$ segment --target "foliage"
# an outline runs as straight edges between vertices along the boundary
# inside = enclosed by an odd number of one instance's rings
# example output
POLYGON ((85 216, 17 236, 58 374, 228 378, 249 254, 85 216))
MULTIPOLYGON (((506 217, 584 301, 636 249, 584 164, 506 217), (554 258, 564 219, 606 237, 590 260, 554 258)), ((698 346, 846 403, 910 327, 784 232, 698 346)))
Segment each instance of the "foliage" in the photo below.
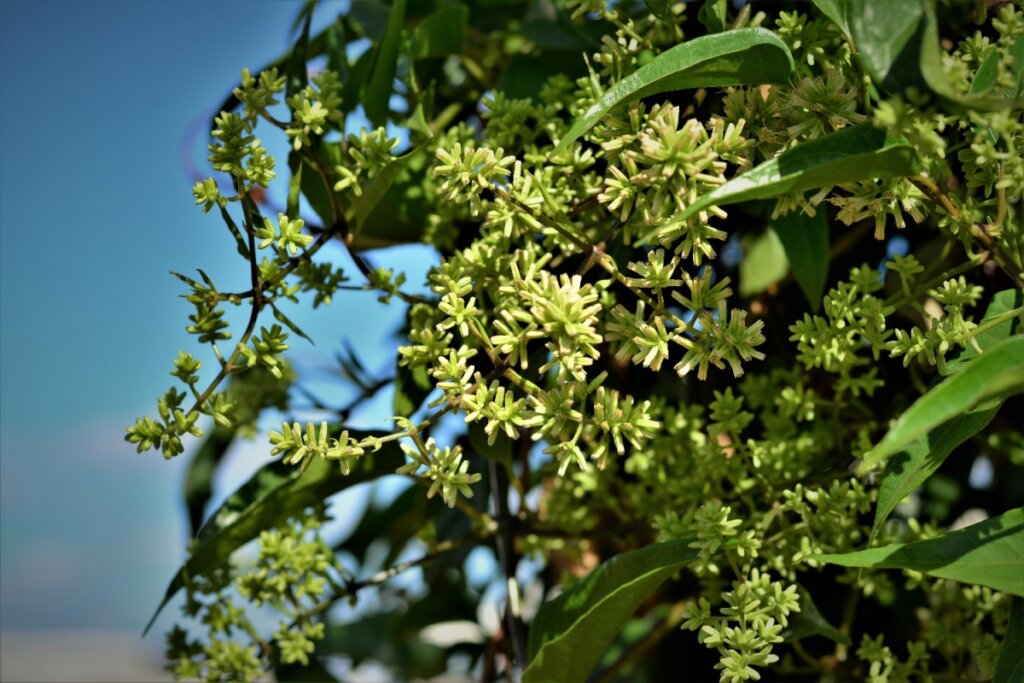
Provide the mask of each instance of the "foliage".
POLYGON ((157 413, 128 426, 127 441, 172 458, 188 450, 187 436, 205 437, 192 456, 185 491, 196 539, 160 607, 184 589, 189 620, 168 636, 170 664, 178 678, 252 680, 271 668, 280 680, 324 679, 374 660, 402 681, 450 671, 492 681, 663 680, 684 661, 696 677, 722 680, 1013 680, 1020 670, 1022 546, 1024 335, 1024 12, 1019 1, 960 3, 950 0, 817 0, 762 9, 758 3, 573 0, 355 0, 323 30, 312 33, 315 1, 302 6, 294 50, 257 73, 246 69, 211 127, 210 176, 192 188, 196 205, 222 219, 249 271, 249 290, 226 293, 202 270, 198 280, 178 273, 194 311, 186 328, 214 361, 212 373, 187 350, 172 362, 176 385, 158 399, 157 413), (346 290, 367 290, 406 312, 392 378, 372 378, 351 348, 338 359, 357 396, 349 405, 295 408, 293 399, 313 395, 285 357, 299 329, 284 312, 292 304, 327 305, 346 290), (251 436, 270 409, 286 419, 267 436, 270 462, 202 523, 218 464, 234 439, 251 436), (347 537, 329 546, 320 529, 332 494, 395 474, 411 484, 388 500, 375 499, 347 537), (390 245, 428 244, 436 258, 423 289, 386 265, 390 245), (393 392, 393 430, 362 433, 349 426, 351 414, 381 390, 393 392), (466 579, 469 551, 496 559, 486 590, 466 579), (257 134, 287 140, 287 164, 279 164, 257 134), (248 310, 242 330, 229 323, 228 306, 248 310), (287 205, 274 207, 266 188, 280 184, 287 205), (279 613, 272 627, 260 626, 266 609, 279 613), (452 638, 453 622, 476 624, 452 638))

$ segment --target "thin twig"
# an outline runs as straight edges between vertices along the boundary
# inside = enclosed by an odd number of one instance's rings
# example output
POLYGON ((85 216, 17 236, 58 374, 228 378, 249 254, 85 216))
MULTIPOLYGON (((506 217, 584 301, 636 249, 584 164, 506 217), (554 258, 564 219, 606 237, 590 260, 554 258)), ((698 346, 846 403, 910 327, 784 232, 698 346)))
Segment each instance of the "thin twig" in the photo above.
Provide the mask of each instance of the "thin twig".
POLYGON ((510 514, 507 506, 508 486, 507 474, 495 460, 489 460, 489 467, 492 491, 499 531, 498 544, 498 553, 505 577, 508 594, 505 612, 505 619, 512 647, 512 656, 511 669, 515 671, 526 665, 526 646, 525 633, 519 612, 519 598, 516 577, 517 558, 514 550, 515 520, 510 514))

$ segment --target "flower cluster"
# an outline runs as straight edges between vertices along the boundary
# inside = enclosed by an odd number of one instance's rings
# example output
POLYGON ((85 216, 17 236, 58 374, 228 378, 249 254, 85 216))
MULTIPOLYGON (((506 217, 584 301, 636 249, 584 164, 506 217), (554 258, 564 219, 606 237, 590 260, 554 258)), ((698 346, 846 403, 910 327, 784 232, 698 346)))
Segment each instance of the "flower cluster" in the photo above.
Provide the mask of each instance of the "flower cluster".
MULTIPOLYGON (((177 274, 192 310, 186 329, 207 353, 179 351, 156 413, 127 427, 128 442, 173 458, 212 421, 211 439, 253 435, 264 408, 283 412, 267 448, 299 483, 332 460, 348 479, 398 473, 431 503, 419 537, 429 552, 419 560, 398 562, 404 546, 395 543, 382 570, 362 580, 343 578, 332 550, 316 535, 318 515, 266 523, 252 567, 211 569, 189 578, 186 613, 208 627, 205 642, 176 629, 169 640, 176 676, 213 680, 257 678, 269 662, 310 664, 325 630, 320 611, 338 598, 492 535, 502 556, 511 615, 484 666, 516 657, 519 610, 515 565, 525 553, 541 556, 563 589, 608 556, 661 541, 692 555, 676 606, 665 604, 666 623, 693 631, 692 650, 712 650, 725 683, 799 675, 794 653, 817 674, 881 681, 991 675, 1009 619, 1007 596, 986 586, 959 587, 921 571, 823 570, 823 555, 852 552, 871 542, 910 542, 937 535, 958 495, 924 488, 910 494, 888 525, 865 522, 887 489, 851 471, 916 396, 1020 328, 1023 247, 1024 123, 1011 103, 1019 99, 1024 15, 1013 3, 996 3, 981 29, 941 52, 913 88, 873 81, 851 38, 851 25, 828 13, 775 12, 713 0, 704 3, 569 1, 551 6, 556 24, 527 14, 496 29, 461 3, 448 3, 426 19, 396 2, 386 23, 365 7, 314 38, 304 33, 295 62, 243 74, 232 95, 237 106, 214 117, 208 154, 213 176, 192 187, 196 207, 223 221, 250 277, 242 291, 226 291, 202 270, 197 279, 177 274), (352 351, 338 359, 357 396, 349 406, 329 406, 304 387, 284 356, 301 331, 284 312, 291 303, 330 304, 342 289, 367 290, 406 313, 392 368, 373 378, 352 351), (772 48, 793 58, 787 79, 721 88, 641 89, 604 112, 601 99, 638 79, 638 71, 690 39, 702 25, 708 34, 773 27, 772 48), (914 602, 906 649, 858 631, 857 604, 889 610, 914 602), (859 132, 905 154, 909 170, 890 178, 867 149, 835 149, 811 159, 790 153, 859 132), (348 423, 353 410, 387 386, 393 388, 393 431, 358 434, 348 423), (393 268, 378 248, 413 242, 428 244, 436 257, 422 283, 393 268), (265 192, 281 171, 256 132, 280 135, 291 147, 280 207, 265 192), (263 641, 234 599, 284 610, 274 635, 263 641), (836 643, 834 654, 807 655, 806 624, 836 643), (570 68, 549 57, 562 39, 587 55, 570 68), (307 77, 302 55, 326 57, 327 68, 307 77), (250 307, 244 328, 231 325, 228 305, 250 307), (754 249, 770 237, 778 248, 769 264, 754 249), (772 283, 757 284, 760 266, 782 267, 772 283), (354 35, 374 45, 350 64, 354 35), (455 518, 472 533, 436 537, 455 518), (359 106, 374 128, 352 126, 359 106), (574 123, 601 111, 583 132, 574 123)), ((1000 421, 972 443, 1001 468, 1022 462, 1019 426, 1000 421)), ((733 56, 702 73, 713 83, 733 56)))
POLYGON ((324 623, 313 621, 312 616, 323 609, 327 584, 336 584, 340 567, 330 547, 319 534, 322 515, 322 511, 299 520, 289 520, 285 526, 261 532, 258 541, 258 556, 250 565, 220 572, 212 577, 194 577, 187 582, 187 599, 181 611, 206 627, 206 642, 190 638, 188 630, 177 626, 167 635, 167 654, 170 668, 178 679, 225 680, 253 680, 259 677, 271 658, 286 664, 308 664, 316 642, 325 636, 324 623), (270 604, 285 617, 269 641, 262 640, 242 607, 235 605, 238 596, 258 607, 270 604))

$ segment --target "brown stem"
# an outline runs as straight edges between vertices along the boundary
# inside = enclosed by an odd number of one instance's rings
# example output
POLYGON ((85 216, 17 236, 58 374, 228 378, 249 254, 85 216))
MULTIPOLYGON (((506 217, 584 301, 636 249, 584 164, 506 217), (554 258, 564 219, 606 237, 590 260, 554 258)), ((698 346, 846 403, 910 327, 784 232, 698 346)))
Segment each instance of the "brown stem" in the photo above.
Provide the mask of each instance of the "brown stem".
POLYGON ((505 575, 508 594, 505 612, 505 621, 512 647, 512 659, 511 668, 516 669, 526 666, 526 638, 524 626, 516 608, 519 599, 517 594, 516 571, 518 560, 514 546, 515 525, 517 521, 510 515, 507 504, 508 490, 508 477, 504 469, 494 460, 489 460, 489 468, 492 491, 498 525, 499 536, 497 545, 498 553, 505 575))
MULTIPOLYGON (((1012 258, 1007 255, 1000 244, 989 235, 985 226, 979 225, 971 225, 971 237, 980 243, 984 248, 992 253, 995 261, 1004 272, 1014 281, 1016 285, 1024 287, 1024 278, 1012 258)), ((934 201, 938 203, 946 213, 955 220, 960 220, 962 213, 946 193, 932 180, 924 176, 915 176, 907 179, 914 185, 934 201)))

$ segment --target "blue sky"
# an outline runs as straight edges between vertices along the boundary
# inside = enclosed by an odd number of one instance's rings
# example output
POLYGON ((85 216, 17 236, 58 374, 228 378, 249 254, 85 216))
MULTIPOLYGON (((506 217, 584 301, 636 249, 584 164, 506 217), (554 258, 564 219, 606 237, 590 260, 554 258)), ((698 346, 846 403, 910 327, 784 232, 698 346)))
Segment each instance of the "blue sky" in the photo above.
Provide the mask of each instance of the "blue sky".
MULTIPOLYGON (((245 65, 257 69, 286 50, 298 2, 92 2, 8 0, 0 4, 3 95, 0 99, 0 462, 0 630, 141 629, 182 555, 186 535, 179 493, 185 458, 165 462, 157 452, 139 455, 123 441, 124 425, 154 409, 155 397, 170 385, 171 361, 179 349, 196 348, 184 329, 190 308, 170 270, 187 272, 200 266, 225 288, 246 289, 248 274, 215 213, 203 215, 193 204, 182 152, 188 128, 220 102, 245 65)), ((293 359, 303 368, 326 367, 345 336, 358 348, 390 349, 401 309, 380 307, 372 294, 358 292, 341 295, 326 311, 295 307, 288 312, 318 342, 315 348, 295 339, 293 359)), ((411 282, 420 282, 426 263, 423 249, 412 248, 375 259, 407 270, 411 282)), ((266 448, 259 441, 234 453, 227 479, 240 477, 266 461, 266 448)), ((195 139, 184 155, 201 161, 202 139, 195 139)), ((322 3, 321 19, 338 12, 341 3, 322 3)), ((383 369, 386 353, 368 358, 372 366, 383 369)), ((361 419, 381 419, 381 403, 361 419)))

